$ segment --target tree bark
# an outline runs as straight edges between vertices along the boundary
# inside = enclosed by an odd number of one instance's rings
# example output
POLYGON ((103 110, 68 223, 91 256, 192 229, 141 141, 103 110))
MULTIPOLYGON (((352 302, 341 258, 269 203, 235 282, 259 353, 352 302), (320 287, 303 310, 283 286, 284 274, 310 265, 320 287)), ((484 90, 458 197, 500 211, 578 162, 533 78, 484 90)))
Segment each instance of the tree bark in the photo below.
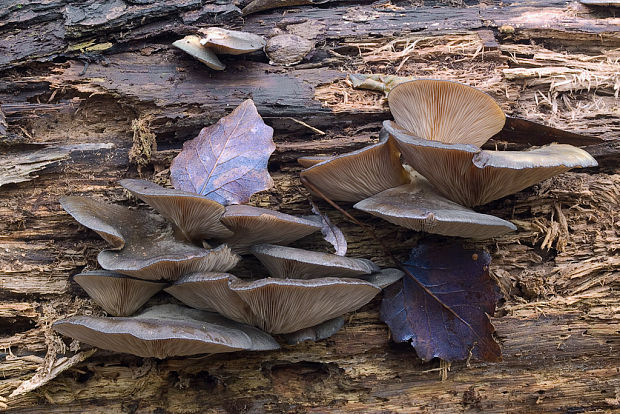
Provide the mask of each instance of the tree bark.
MULTIPOLYGON (((408 2, 337 2, 264 11, 243 18, 233 1, 165 0, 118 0, 96 1, 36 0, 26 4, 12 3, 0 11, 0 320, 0 407, 13 412, 363 412, 612 412, 620 407, 618 290, 619 286, 620 125, 618 93, 620 82, 620 21, 614 8, 587 8, 575 2, 545 1, 466 2, 460 7, 428 1, 418 7, 408 2), (252 204, 294 214, 309 214, 308 194, 299 181, 296 158, 302 155, 336 154, 360 148, 377 138, 381 121, 390 117, 382 92, 352 88, 348 73, 443 78, 466 83, 490 93, 508 114, 593 137, 582 145, 597 158, 601 167, 569 172, 477 209, 513 221, 519 230, 490 242, 466 242, 492 252, 491 270, 505 297, 493 320, 505 360, 492 364, 473 361, 454 363, 443 382, 438 374, 447 368, 438 361, 422 362, 409 345, 392 343, 378 316, 380 297, 348 317, 344 328, 328 340, 285 347, 280 351, 177 358, 161 361, 99 351, 92 356, 88 346, 73 344, 51 332, 50 323, 64 316, 102 312, 69 277, 86 268, 96 268, 96 255, 106 244, 93 233, 77 224, 57 203, 61 195, 86 195, 127 205, 139 205, 116 183, 121 178, 141 176, 162 183, 167 181, 169 163, 185 141, 250 97, 266 122, 274 127, 277 147, 269 166, 276 187, 253 197, 252 204), (315 50, 303 63, 289 68, 269 65, 264 54, 224 57, 228 69, 217 73, 170 46, 173 40, 212 24, 268 35, 275 28, 315 40, 315 50), (138 139, 145 129, 156 136, 157 150, 138 167, 128 154, 141 154, 138 139)), ((350 256, 369 258, 381 265, 391 265, 370 236, 323 203, 320 207, 346 233, 350 256)), ((345 207, 355 216, 373 225, 401 259, 422 238, 441 239, 400 228, 345 207)), ((539 138, 503 136, 492 139, 486 146, 520 150, 539 138)), ((328 245, 317 235, 298 242, 299 247, 328 251, 328 245)), ((168 301, 163 293, 149 303, 168 301)))

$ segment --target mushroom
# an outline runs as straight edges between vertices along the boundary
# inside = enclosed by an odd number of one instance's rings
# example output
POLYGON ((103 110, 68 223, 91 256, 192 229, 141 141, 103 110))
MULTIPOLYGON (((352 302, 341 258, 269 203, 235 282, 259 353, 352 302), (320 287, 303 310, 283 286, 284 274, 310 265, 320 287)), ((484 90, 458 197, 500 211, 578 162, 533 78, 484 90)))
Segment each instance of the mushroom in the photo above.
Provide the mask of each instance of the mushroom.
POLYGON ((263 37, 255 34, 244 32, 225 29, 217 27, 208 27, 210 28, 198 30, 206 36, 200 40, 200 45, 210 48, 219 54, 239 55, 249 53, 263 49, 266 43, 263 37))
POLYGON ((255 328, 228 320, 219 315, 169 304, 152 307, 133 317, 114 317, 106 318, 87 316, 77 316, 58 321, 53 324, 53 329, 62 334, 99 348, 117 352, 128 353, 143 357, 167 358, 173 356, 180 356, 209 353, 220 353, 247 350, 257 351, 278 349, 279 345, 271 336, 255 328))
POLYGON ((388 95, 388 101, 391 112, 398 126, 423 139, 445 143, 455 143, 481 146, 491 137, 503 129, 505 121, 505 115, 495 100, 488 95, 476 89, 456 82, 435 80, 415 80, 402 83, 393 88, 388 95))
POLYGON ((374 263, 366 259, 349 258, 337 255, 269 244, 255 245, 250 249, 251 253, 258 258, 267 269, 271 276, 278 278, 311 279, 325 277, 356 277, 360 275, 369 274, 380 270, 374 263))
POLYGON ((104 250, 98 256, 98 262, 105 269, 133 276, 142 279, 156 280, 161 279, 174 280, 183 274, 194 271, 228 271, 237 264, 239 257, 231 252, 227 246, 221 246, 217 249, 207 250, 175 239, 171 228, 161 217, 142 211, 136 211, 102 202, 86 197, 63 197, 61 201, 62 206, 80 223, 96 231, 120 251, 104 250))
POLYGON ((234 234, 221 223, 220 219, 225 210, 224 206, 203 196, 197 194, 174 189, 163 188, 152 182, 134 179, 125 179, 120 181, 120 184, 134 195, 154 208, 167 219, 174 223, 182 232, 187 240, 198 243, 204 239, 229 237, 234 234))
POLYGON ((220 71, 224 70, 226 66, 220 61, 214 52, 210 49, 201 45, 199 36, 193 35, 189 35, 172 43, 172 45, 187 53, 212 69, 220 71))
POLYGON ((332 156, 305 156, 297 159, 297 161, 302 167, 307 168, 315 165, 324 161, 331 160, 329 159, 335 158, 332 156))
POLYGON ((284 245, 289 244, 314 232, 321 229, 321 225, 313 221, 266 209, 245 205, 229 205, 220 221, 227 227, 233 231, 234 235, 223 239, 236 253, 245 254, 249 253, 249 247, 256 244, 267 243, 280 244, 284 245))
POLYGON ((383 289, 391 285, 399 280, 404 276, 404 272, 398 269, 392 268, 386 268, 374 273, 367 275, 361 275, 356 278, 361 279, 379 287, 379 288, 383 289))
POLYGON ((495 237, 517 229, 514 224, 494 216, 478 213, 451 201, 437 194, 426 179, 420 177, 413 183, 389 189, 357 203, 353 207, 384 219, 394 224, 414 230, 444 235, 480 239, 495 237))
POLYGON ((519 191, 541 181, 576 167, 592 167, 597 165, 595 159, 584 150, 565 144, 553 144, 524 151, 488 151, 469 144, 448 144, 419 138, 390 121, 384 121, 383 126, 396 141, 406 162, 432 183, 436 190, 449 199, 469 207, 481 205, 519 191))
POLYGON ((264 49, 266 54, 270 60, 270 64, 278 64, 286 66, 291 66, 299 63, 314 49, 314 42, 294 34, 280 34, 270 38, 267 42, 264 49))
POLYGON ((130 277, 124 275, 103 270, 82 272, 74 276, 73 280, 79 284, 95 302, 100 306, 109 314, 115 316, 128 316, 134 313, 154 295, 165 287, 166 283, 143 280, 130 277))
POLYGON ((293 332, 315 325, 357 309, 370 301, 381 289, 373 284, 360 280, 352 279, 324 278, 307 280, 266 278, 253 281, 244 281, 232 275, 208 273, 197 273, 184 276, 165 290, 188 305, 201 309, 213 309, 225 316, 234 320, 256 326, 267 332, 276 334, 293 332), (228 278, 227 285, 223 282, 228 278))
POLYGON ((302 181, 306 178, 325 195, 332 200, 339 201, 357 202, 384 190, 404 184, 408 182, 408 176, 401 164, 398 150, 387 134, 382 132, 379 143, 364 148, 356 151, 334 157, 328 160, 319 163, 301 172, 302 181))
POLYGON ((298 331, 283 335, 288 345, 295 345, 307 341, 316 341, 328 338, 340 330, 344 325, 344 319, 342 316, 334 318, 312 327, 302 329, 298 331))

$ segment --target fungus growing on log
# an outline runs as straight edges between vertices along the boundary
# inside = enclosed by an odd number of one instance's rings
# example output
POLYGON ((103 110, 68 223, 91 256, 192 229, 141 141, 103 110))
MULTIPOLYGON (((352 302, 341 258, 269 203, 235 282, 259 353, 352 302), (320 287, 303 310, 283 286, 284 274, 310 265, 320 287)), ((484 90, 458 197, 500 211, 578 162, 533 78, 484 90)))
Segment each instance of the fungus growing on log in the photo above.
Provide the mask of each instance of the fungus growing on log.
POLYGON ((266 42, 262 36, 246 32, 230 30, 218 27, 211 27, 204 29, 199 29, 199 32, 205 36, 199 41, 202 46, 211 49, 219 54, 240 55, 262 50, 265 46, 266 42))
POLYGON ((210 49, 201 45, 199 36, 193 35, 189 35, 172 43, 172 45, 176 47, 190 55, 206 65, 211 69, 221 71, 225 69, 226 67, 219 59, 215 53, 210 49))
POLYGON ((53 327, 57 332, 99 348, 146 357, 165 358, 173 356, 182 356, 209 353, 221 353, 245 350, 257 351, 278 349, 279 345, 271 336, 255 328, 228 320, 219 315, 171 304, 152 307, 133 317, 113 317, 107 318, 87 316, 77 316, 54 322, 53 327))

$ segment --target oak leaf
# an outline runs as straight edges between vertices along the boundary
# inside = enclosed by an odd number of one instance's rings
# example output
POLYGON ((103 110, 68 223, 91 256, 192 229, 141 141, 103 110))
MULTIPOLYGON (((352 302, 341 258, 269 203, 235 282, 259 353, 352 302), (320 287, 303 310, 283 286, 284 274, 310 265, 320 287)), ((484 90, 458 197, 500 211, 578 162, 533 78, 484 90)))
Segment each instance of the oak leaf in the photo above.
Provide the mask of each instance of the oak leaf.
POLYGON ((228 115, 220 119, 216 124, 203 128, 197 137, 184 143, 182 151, 175 157, 170 168, 172 185, 177 189, 197 193, 224 205, 246 203, 254 193, 273 187, 273 181, 267 170, 267 162, 275 147, 273 140, 273 129, 265 124, 259 114, 252 100, 248 99, 228 115))
POLYGON ((471 356, 477 359, 487 361, 497 361, 501 359, 501 352, 499 346, 493 337, 494 328, 487 315, 493 315, 499 295, 497 288, 489 275, 490 255, 483 251, 467 250, 456 244, 425 244, 413 249, 409 260, 403 264, 410 274, 405 276, 401 281, 387 288, 381 306, 381 318, 390 328, 393 340, 397 342, 410 342, 422 360, 429 360, 435 357, 448 361, 463 360, 471 356))

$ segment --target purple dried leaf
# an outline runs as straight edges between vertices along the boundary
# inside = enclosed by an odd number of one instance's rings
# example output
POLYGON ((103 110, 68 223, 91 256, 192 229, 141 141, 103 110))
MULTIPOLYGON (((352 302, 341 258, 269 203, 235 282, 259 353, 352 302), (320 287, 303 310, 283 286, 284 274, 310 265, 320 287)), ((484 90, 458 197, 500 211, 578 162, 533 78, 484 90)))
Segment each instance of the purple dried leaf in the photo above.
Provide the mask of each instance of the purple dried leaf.
POLYGON ((345 256, 347 251, 347 242, 343 233, 340 228, 333 224, 327 216, 321 213, 317 205, 312 201, 310 201, 312 208, 312 212, 320 219, 321 225, 321 231, 325 240, 331 244, 332 244, 335 250, 335 254, 341 256, 345 256))

